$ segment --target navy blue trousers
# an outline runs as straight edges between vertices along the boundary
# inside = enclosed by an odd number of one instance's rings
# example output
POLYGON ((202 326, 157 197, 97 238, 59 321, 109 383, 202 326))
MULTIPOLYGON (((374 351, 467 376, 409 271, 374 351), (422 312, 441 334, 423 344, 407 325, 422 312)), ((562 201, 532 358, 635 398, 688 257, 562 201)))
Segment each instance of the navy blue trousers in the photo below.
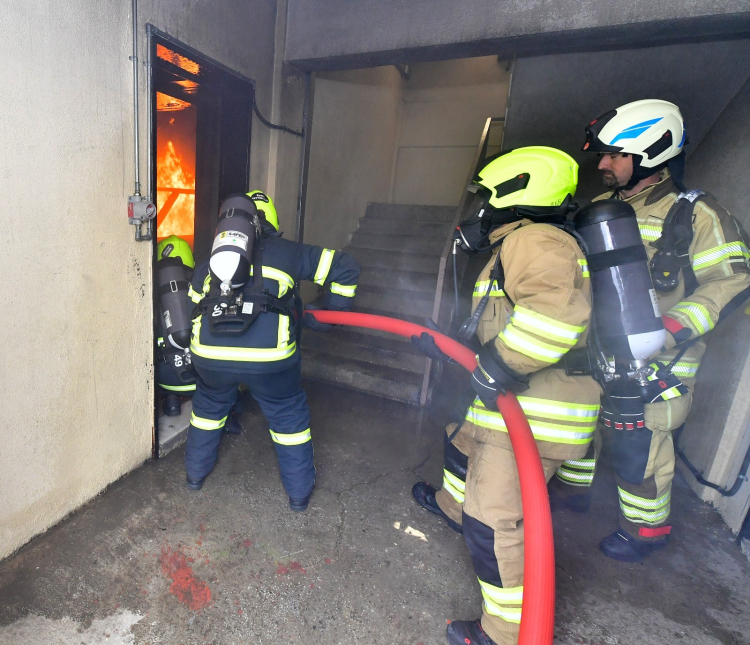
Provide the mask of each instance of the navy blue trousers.
POLYGON ((282 372, 263 374, 237 374, 213 371, 199 368, 196 391, 193 397, 193 413, 188 431, 185 459, 186 472, 189 478, 196 480, 206 477, 212 470, 216 462, 224 424, 237 399, 239 384, 244 383, 268 420, 270 433, 276 450, 282 482, 288 495, 295 498, 304 498, 312 492, 315 479, 315 470, 313 462, 313 448, 310 431, 310 415, 305 393, 301 385, 299 364, 282 372))

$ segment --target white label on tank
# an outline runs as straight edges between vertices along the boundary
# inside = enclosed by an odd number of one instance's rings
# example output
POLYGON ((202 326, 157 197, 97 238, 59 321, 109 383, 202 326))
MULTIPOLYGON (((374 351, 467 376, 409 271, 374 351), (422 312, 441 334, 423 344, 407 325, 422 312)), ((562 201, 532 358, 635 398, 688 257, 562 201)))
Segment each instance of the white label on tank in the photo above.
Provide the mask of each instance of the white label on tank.
POLYGON ((169 309, 164 312, 165 325, 168 330, 172 325, 171 317, 169 309))
POLYGON ((661 315, 659 308, 657 296, 655 291, 653 288, 648 290, 650 295, 653 308, 655 317, 659 318, 661 315))
POLYGON ((246 251, 248 243, 248 236, 238 231, 225 231, 217 235, 212 246, 212 252, 220 247, 229 245, 239 247, 246 251))
POLYGON ((252 314, 253 310, 253 303, 251 302, 244 302, 242 308, 242 313, 245 314, 252 314))

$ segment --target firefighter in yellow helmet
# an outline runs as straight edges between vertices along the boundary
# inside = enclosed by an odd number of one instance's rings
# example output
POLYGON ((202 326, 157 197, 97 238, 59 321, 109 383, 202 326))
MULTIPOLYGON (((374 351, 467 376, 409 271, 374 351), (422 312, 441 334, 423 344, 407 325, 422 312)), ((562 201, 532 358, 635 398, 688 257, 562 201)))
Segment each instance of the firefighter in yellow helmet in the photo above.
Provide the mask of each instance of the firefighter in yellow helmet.
POLYGON ((478 354, 478 366, 471 377, 475 396, 461 423, 446 427, 443 486, 439 491, 422 481, 411 490, 419 505, 444 518, 452 528, 464 534, 484 600, 481 621, 453 621, 447 628, 448 641, 456 645, 511 645, 517 643, 523 596, 523 517, 517 467, 505 423, 495 404, 499 391, 516 391, 534 434, 548 481, 565 460, 584 456, 596 426, 601 388, 590 376, 569 376, 557 363, 571 349, 585 346, 592 305, 586 259, 575 238, 565 230, 566 215, 576 207, 570 200, 576 191, 578 164, 560 149, 530 146, 507 152, 488 163, 479 173, 476 213, 460 225, 457 238, 463 250, 487 252, 490 257, 474 286, 472 316, 463 327, 469 333, 475 330, 482 347, 478 354))
MULTIPOLYGON (((196 374, 193 368, 189 348, 179 346, 179 342, 170 337, 169 329, 165 329, 164 307, 160 306, 159 317, 159 333, 157 339, 157 356, 156 375, 158 384, 165 394, 163 408, 166 416, 176 416, 180 414, 183 396, 192 396, 196 387, 196 374)), ((160 241, 157 247, 157 262, 156 267, 157 275, 168 263, 183 275, 183 281, 190 282, 195 264, 192 252, 188 243, 178 236, 172 235, 160 241)), ((193 306, 189 298, 187 288, 183 289, 184 311, 189 321, 193 306)))
MULTIPOLYGON (((658 306, 668 333, 666 345, 652 363, 659 381, 671 386, 646 397, 640 406, 646 428, 634 432, 622 431, 616 413, 606 401, 602 402, 602 424, 612 432, 613 463, 620 501, 619 529, 601 541, 600 550, 611 559, 636 563, 667 544, 671 530, 671 488, 675 463, 672 432, 683 425, 690 411, 696 374, 707 345, 702 339, 733 306, 733 300, 750 286, 750 254, 746 232, 713 197, 700 191, 687 191, 682 182, 687 134, 679 107, 664 100, 648 99, 629 103, 608 112, 588 124, 583 150, 600 154, 599 169, 608 192, 594 199, 618 198, 633 206, 649 261, 658 306)), ((588 490, 593 480, 599 450, 594 445, 584 459, 563 463, 550 487, 551 495, 573 511, 586 512, 589 501, 588 490)))

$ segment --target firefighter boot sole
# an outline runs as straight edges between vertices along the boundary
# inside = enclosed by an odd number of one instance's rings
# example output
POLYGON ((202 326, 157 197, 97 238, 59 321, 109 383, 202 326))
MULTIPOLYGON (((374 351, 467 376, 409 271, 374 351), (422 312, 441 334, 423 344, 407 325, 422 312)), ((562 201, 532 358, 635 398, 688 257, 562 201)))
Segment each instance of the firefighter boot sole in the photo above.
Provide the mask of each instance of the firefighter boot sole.
POLYGON ((484 632, 479 619, 472 621, 454 621, 449 624, 446 630, 446 634, 448 641, 451 645, 498 645, 484 632))
POLYGON ((430 512, 443 518, 451 529, 460 534, 463 534, 463 527, 447 516, 438 505, 435 498, 436 489, 425 482, 417 482, 412 489, 412 495, 419 505, 430 512))

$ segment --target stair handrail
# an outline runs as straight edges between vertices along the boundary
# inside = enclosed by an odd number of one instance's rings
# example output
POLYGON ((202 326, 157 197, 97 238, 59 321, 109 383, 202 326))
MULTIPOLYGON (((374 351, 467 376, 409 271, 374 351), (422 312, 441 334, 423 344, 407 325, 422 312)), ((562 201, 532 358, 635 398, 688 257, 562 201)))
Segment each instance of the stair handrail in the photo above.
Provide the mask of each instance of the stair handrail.
MULTIPOLYGON (((464 217, 466 209, 470 203, 470 195, 474 195, 469 191, 477 172, 487 157, 490 130, 493 123, 501 123, 505 121, 504 117, 489 117, 486 121, 478 144, 475 153, 459 203, 456 209, 449 235, 446 240, 440 259, 431 319, 437 323, 439 328, 445 332, 449 329, 456 307, 451 308, 447 324, 441 324, 441 312, 443 304, 443 293, 445 286, 445 278, 450 256, 453 249, 453 232, 464 217)), ((420 393, 420 406, 425 407, 428 398, 432 366, 431 358, 426 358, 422 387, 420 393)))

